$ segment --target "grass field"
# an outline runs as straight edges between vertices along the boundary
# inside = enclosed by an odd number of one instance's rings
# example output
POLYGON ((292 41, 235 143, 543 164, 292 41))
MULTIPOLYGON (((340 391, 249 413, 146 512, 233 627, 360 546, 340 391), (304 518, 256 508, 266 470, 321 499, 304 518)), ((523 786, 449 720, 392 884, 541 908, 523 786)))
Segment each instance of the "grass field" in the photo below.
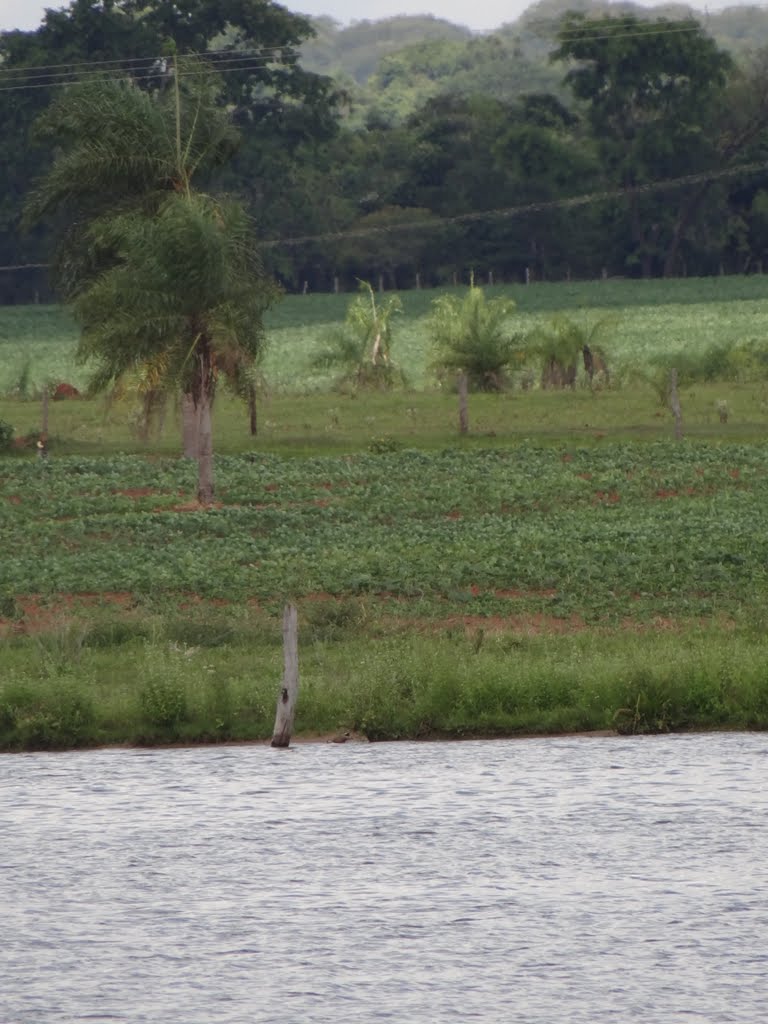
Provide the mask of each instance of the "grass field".
MULTIPOLYGON (((66 747, 102 743, 211 742, 269 736, 280 669, 280 618, 284 601, 295 600, 300 610, 303 684, 297 728, 306 734, 346 728, 374 738, 511 734, 592 729, 647 732, 696 727, 768 727, 768 540, 764 526, 768 484, 764 440, 768 417, 764 384, 749 380, 705 383, 683 392, 686 441, 672 443, 670 418, 652 388, 628 383, 595 392, 518 391, 470 397, 470 435, 459 439, 455 397, 434 387, 424 322, 434 292, 406 293, 399 348, 394 349, 416 387, 390 393, 339 394, 310 370, 326 329, 342 319, 349 296, 291 297, 273 312, 258 437, 250 438, 243 407, 220 395, 215 410, 217 504, 206 511, 195 504, 195 466, 178 458, 178 428, 171 410, 163 433, 142 446, 136 438, 133 403, 86 399, 50 404, 51 457, 45 464, 24 446, 0 459, 0 748, 66 747), (728 423, 716 411, 727 400, 728 423)), ((669 349, 757 339, 767 332, 763 278, 698 281, 536 285, 511 289, 523 319, 617 313, 616 336, 605 345, 617 366, 669 349)), ((0 419, 13 422, 18 436, 40 429, 40 400, 8 395, 25 375, 29 397, 44 380, 83 381, 72 361, 75 329, 56 308, 0 309, 0 419)))
MULTIPOLYGON (((610 364, 617 369, 642 362, 661 352, 701 349, 716 343, 740 343, 768 337, 768 277, 756 276, 664 281, 617 281, 499 286, 487 289, 488 296, 510 295, 517 304, 521 331, 563 313, 589 324, 610 314, 614 326, 604 341, 610 364)), ((27 390, 39 390, 47 381, 64 380, 79 387, 86 381, 86 369, 75 364, 76 327, 59 307, 0 307, 0 395, 9 393, 26 377, 27 390)), ((343 321, 351 295, 286 296, 267 317, 268 346, 263 370, 270 390, 294 393, 327 389, 330 376, 313 369, 312 362, 329 330, 343 321)), ((401 293, 404 314, 398 319, 392 355, 404 370, 411 386, 418 390, 434 386, 426 324, 432 301, 446 290, 423 290, 401 293)))

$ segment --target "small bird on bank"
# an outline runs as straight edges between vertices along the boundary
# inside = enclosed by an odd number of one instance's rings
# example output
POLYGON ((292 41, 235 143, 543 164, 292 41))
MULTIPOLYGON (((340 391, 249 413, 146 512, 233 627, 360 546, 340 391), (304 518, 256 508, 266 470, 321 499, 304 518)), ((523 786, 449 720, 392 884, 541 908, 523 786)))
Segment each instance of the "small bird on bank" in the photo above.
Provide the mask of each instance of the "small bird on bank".
POLYGON ((37 442, 38 457, 43 460, 48 460, 48 451, 46 441, 40 438, 37 442))

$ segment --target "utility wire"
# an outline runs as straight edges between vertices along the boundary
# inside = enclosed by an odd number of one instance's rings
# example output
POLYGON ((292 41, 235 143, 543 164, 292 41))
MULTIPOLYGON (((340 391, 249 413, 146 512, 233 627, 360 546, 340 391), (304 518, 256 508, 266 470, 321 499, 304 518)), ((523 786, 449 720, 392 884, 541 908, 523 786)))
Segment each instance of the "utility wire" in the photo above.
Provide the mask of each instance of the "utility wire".
POLYGON ((604 190, 578 196, 526 204, 518 206, 479 211, 442 218, 437 217, 418 221, 350 231, 331 232, 315 235, 269 240, 260 243, 261 248, 272 248, 371 236, 401 231, 439 229, 449 224, 477 222, 488 219, 509 219, 531 213, 575 208, 597 202, 619 199, 635 195, 644 195, 705 182, 710 182, 741 175, 749 175, 761 172, 768 173, 768 163, 753 163, 717 171, 705 172, 653 182, 629 188, 604 190))
MULTIPOLYGON (((136 81, 148 77, 131 74, 134 70, 144 71, 154 66, 163 56, 157 55, 152 57, 126 58, 21 67, 3 67, 0 63, 0 82, 7 76, 19 84, 0 87, 0 92, 26 88, 52 87, 70 83, 56 80, 104 72, 108 70, 125 72, 136 81), (36 84, 35 79, 50 78, 50 83, 36 84), (114 67, 134 64, 138 67, 114 67), (17 82, 22 77, 28 80, 24 82, 17 82), (30 76, 29 72, 40 72, 30 76)), ((214 70, 222 64, 231 62, 250 60, 255 68, 261 60, 265 65, 271 63, 294 63, 301 60, 300 48, 277 46, 250 50, 223 50, 207 51, 197 55, 203 60, 210 61, 214 70)), ((632 38, 697 33, 705 27, 699 21, 691 21, 690 27, 655 25, 649 22, 647 26, 635 28, 638 23, 631 24, 633 31, 621 31, 602 33, 570 32, 559 36, 557 41, 563 44, 570 42, 588 42, 612 39, 632 38)), ((557 23, 534 22, 521 27, 524 32, 557 31, 557 23)), ((244 66, 225 70, 246 70, 244 66)), ((623 19, 607 19, 621 23, 623 19)))
MULTIPOLYGON (((260 248, 269 249, 302 245, 319 242, 339 241, 414 230, 437 230, 451 224, 469 223, 492 219, 510 219, 532 213, 576 208, 594 203, 619 199, 635 195, 640 196, 706 182, 712 182, 742 175, 768 173, 768 163, 755 162, 717 171, 702 172, 672 179, 659 180, 630 188, 603 190, 577 196, 482 211, 475 211, 450 217, 436 217, 412 222, 287 238, 269 239, 258 243, 260 248)), ((0 266, 0 271, 46 268, 51 264, 24 264, 0 266)))
MULTIPOLYGON (((25 73, 29 71, 54 71, 58 69, 88 68, 135 62, 147 62, 151 63, 162 58, 163 54, 157 54, 153 56, 141 57, 129 57, 90 61, 71 62, 58 64, 47 64, 34 66, 4 67, 0 62, 0 75, 15 73, 25 73)), ((237 55, 248 56, 265 56, 293 49, 290 47, 277 46, 271 47, 246 48, 242 50, 224 49, 206 51, 201 54, 184 54, 176 55, 182 58, 192 56, 196 56, 207 59, 212 57, 237 55)))
MULTIPOLYGON (((75 81, 81 81, 87 78, 98 77, 112 77, 122 74, 135 79, 139 76, 135 72, 144 72, 158 75, 164 73, 158 68, 163 62, 163 58, 155 58, 133 67, 85 70, 76 73, 75 81)), ((291 64, 299 60, 295 54, 288 58, 262 55, 254 56, 238 53, 209 62, 207 58, 202 61, 210 66, 202 70, 213 73, 224 65, 235 63, 246 63, 257 67, 280 63, 291 64)), ((18 78, 10 79, 13 84, 4 88, 8 89, 30 87, 41 79, 44 86, 50 85, 71 84, 74 72, 64 71, 62 72, 40 73, 27 76, 23 81, 18 78)), ((224 67, 226 71, 233 69, 224 67)), ((4 81, 0 75, 0 82, 4 81)), ((182 75, 186 74, 182 69, 182 75)))
MULTIPOLYGON (((48 89, 66 87, 77 84, 79 78, 71 81, 61 81, 26 84, 20 84, 9 86, 0 86, 0 93, 11 92, 16 92, 29 89, 48 89)), ((162 72, 157 71, 152 73, 136 75, 127 74, 110 76, 110 80, 131 82, 146 81, 162 77, 162 72)), ((229 72, 254 70, 266 68, 267 64, 259 64, 252 61, 248 61, 226 69, 229 72)), ((209 67, 196 71, 184 71, 180 77, 184 78, 196 77, 211 74, 216 70, 209 67)))

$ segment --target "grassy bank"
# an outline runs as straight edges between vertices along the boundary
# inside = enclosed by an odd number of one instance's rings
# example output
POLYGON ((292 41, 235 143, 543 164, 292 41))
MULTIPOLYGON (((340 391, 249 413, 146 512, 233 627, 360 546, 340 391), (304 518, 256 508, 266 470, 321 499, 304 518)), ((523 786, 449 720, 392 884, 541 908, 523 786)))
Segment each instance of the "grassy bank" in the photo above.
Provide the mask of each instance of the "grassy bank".
POLYGON ((491 449, 404 450, 303 458, 254 453, 218 459, 219 504, 205 511, 194 503, 195 470, 183 460, 135 457, 7 457, 0 465, 0 527, 5 544, 0 575, 0 746, 9 749, 127 743, 261 739, 270 733, 281 664, 280 617, 284 600, 296 600, 300 609, 303 684, 297 729, 306 733, 351 729, 375 738, 512 734, 613 728, 625 731, 768 726, 767 640, 768 550, 764 526, 768 481, 762 444, 689 444, 527 445, 491 449))
MULTIPOLYGON (((296 727, 298 736, 352 730, 373 740, 535 734, 607 729, 629 734, 700 728, 766 728, 768 724, 768 642, 764 635, 689 626, 673 633, 593 631, 565 636, 473 631, 455 626, 434 630, 394 630, 390 624, 368 622, 364 631, 354 624, 310 621, 303 617, 301 663, 302 680, 296 727)), ((14 640, 3 647, 0 692, 0 750, 51 749, 98 745, 265 740, 271 733, 280 676, 279 628, 234 631, 230 622, 196 632, 157 621, 144 623, 152 636, 92 624, 14 640)))

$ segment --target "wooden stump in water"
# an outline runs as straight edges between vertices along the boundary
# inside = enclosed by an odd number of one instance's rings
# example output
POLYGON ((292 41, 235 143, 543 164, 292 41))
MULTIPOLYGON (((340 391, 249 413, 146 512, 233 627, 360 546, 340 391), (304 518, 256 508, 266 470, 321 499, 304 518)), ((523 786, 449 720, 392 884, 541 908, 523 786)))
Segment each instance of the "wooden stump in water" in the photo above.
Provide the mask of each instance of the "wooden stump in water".
POLYGON ((284 748, 289 746, 293 727, 295 708, 298 694, 299 680, 297 608, 292 603, 285 606, 283 620, 284 670, 282 686, 278 697, 275 724, 271 743, 272 747, 284 748))

